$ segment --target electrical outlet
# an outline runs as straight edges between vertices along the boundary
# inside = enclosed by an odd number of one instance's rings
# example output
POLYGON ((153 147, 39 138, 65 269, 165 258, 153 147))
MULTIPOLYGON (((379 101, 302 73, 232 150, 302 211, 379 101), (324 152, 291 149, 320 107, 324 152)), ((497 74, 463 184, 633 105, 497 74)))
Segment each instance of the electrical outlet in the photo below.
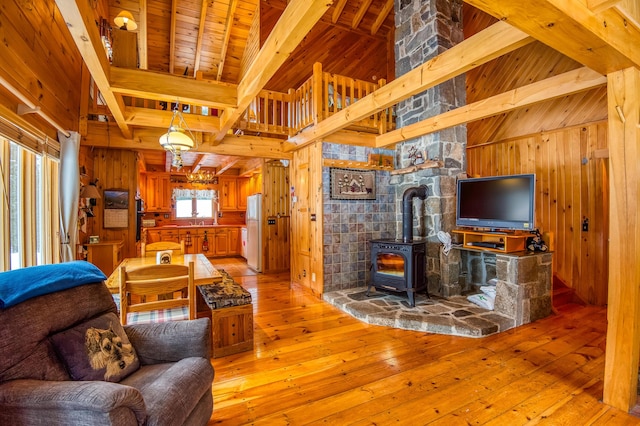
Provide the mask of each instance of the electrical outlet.
POLYGON ((223 217, 223 215, 222 211, 219 211, 218 213, 218 217, 221 218, 223 217))
POLYGON ((303 277, 306 277, 307 275, 306 269, 305 271, 304 269, 302 273, 303 277))
POLYGON ((167 219, 169 219, 170 215, 168 214, 164 214, 164 218, 167 219))

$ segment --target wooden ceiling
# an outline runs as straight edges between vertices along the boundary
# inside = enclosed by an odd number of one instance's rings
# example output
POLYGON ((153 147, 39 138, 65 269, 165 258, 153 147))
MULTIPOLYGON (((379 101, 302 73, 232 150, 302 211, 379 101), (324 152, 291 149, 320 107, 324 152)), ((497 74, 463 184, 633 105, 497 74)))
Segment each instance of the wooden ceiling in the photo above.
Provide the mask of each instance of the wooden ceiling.
MULTIPOLYGON (((140 48, 141 68, 180 75, 196 76, 197 71, 203 78, 236 84, 241 80, 247 44, 258 42, 262 46, 289 2, 283 0, 109 0, 109 24, 123 10, 131 11, 138 25, 140 48)), ((322 62, 325 71, 338 72, 361 80, 393 79, 394 51, 388 51, 387 46, 393 46, 394 17, 392 0, 336 0, 264 89, 286 92, 290 88, 296 88, 311 75, 313 62, 322 62)))
MULTIPOLYGON (((286 0, 109 0, 109 24, 123 10, 131 11, 138 26, 139 62, 141 69, 236 84, 240 83, 247 67, 267 39, 288 4, 286 0)), ((393 0, 336 0, 268 82, 263 89, 285 92, 291 88, 296 88, 311 76, 314 62, 321 62, 325 71, 347 75, 354 78, 370 81, 393 79, 395 66, 393 49, 394 25, 393 0)), ((169 164, 164 153, 143 152, 147 167, 156 168, 169 164)), ((214 154, 207 154, 200 167, 220 168, 230 161, 226 156, 219 157, 214 154)), ((186 169, 193 167, 192 161, 198 155, 187 155, 183 158, 186 169)))

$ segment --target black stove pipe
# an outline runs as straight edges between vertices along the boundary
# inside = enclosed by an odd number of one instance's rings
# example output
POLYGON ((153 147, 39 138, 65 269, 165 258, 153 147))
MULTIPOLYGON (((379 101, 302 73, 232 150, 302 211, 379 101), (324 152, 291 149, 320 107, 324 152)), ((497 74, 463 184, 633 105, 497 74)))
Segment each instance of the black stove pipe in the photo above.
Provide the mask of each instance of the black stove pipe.
POLYGON ((422 200, 426 200, 428 187, 425 185, 420 185, 422 186, 408 188, 403 194, 403 242, 412 242, 413 238, 413 198, 417 197, 422 200))

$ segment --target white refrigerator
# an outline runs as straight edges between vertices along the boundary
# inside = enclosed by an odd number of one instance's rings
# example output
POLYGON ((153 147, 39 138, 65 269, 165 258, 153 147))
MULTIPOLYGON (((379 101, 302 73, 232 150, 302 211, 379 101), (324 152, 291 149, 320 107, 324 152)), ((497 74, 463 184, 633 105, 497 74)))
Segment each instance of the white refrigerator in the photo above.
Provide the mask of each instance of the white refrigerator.
POLYGON ((263 246, 262 237, 262 194, 256 194, 247 197, 247 210, 246 217, 247 239, 247 265, 254 270, 258 272, 262 272, 262 250, 263 246))

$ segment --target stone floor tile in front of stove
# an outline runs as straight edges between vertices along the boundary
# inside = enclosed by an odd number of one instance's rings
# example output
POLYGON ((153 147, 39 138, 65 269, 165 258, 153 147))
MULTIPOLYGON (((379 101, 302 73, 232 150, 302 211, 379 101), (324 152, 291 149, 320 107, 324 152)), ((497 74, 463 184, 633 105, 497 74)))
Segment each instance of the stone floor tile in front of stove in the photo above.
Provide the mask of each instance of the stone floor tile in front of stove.
POLYGON ((422 294, 416 296, 416 305, 413 309, 402 304, 408 300, 402 293, 393 293, 372 289, 370 297, 366 295, 366 288, 356 288, 325 293, 323 297, 327 302, 358 319, 370 324, 410 330, 469 337, 483 337, 515 327, 515 321, 507 317, 482 308, 468 301, 465 296, 455 296, 447 299, 436 297, 428 298, 422 294))

